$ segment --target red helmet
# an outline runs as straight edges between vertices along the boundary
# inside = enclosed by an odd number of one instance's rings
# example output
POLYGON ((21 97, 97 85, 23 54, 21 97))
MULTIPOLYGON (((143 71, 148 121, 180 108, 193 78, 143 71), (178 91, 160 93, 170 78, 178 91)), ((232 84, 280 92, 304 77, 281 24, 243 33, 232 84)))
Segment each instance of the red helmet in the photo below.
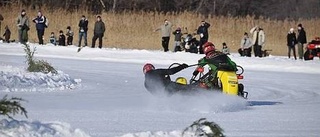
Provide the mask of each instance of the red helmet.
POLYGON ((146 64, 145 64, 143 68, 143 72, 144 74, 151 70, 155 69, 155 68, 152 64, 148 63, 146 64))
POLYGON ((206 55, 211 52, 214 51, 215 51, 215 47, 213 43, 211 42, 206 42, 203 47, 203 51, 205 55, 206 53, 206 55))

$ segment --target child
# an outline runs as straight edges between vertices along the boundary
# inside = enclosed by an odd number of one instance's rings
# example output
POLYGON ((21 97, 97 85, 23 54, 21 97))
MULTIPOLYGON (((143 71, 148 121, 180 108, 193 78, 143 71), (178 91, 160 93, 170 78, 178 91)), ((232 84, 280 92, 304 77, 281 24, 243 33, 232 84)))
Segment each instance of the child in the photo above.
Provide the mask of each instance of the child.
POLYGON ((74 34, 72 30, 71 32, 71 28, 69 25, 67 28, 67 31, 66 35, 68 36, 67 39, 67 45, 72 45, 73 37, 74 34))
POLYGON ((5 33, 3 35, 5 39, 5 42, 10 43, 10 40, 11 32, 8 26, 5 26, 5 33))
POLYGON ((65 34, 64 36, 62 29, 61 31, 60 29, 59 33, 60 33, 59 38, 58 42, 59 41, 58 45, 62 46, 66 46, 65 39, 65 34))
POLYGON ((49 40, 51 44, 56 45, 56 38, 54 32, 51 32, 51 34, 49 40))
POLYGON ((180 48, 181 44, 181 40, 182 34, 181 29, 179 26, 173 33, 174 36, 175 34, 175 41, 174 48, 175 46, 174 51, 174 52, 181 51, 182 51, 181 46, 180 48))
POLYGON ((228 47, 225 42, 221 45, 223 45, 222 52, 223 53, 229 55, 230 55, 230 51, 228 47))

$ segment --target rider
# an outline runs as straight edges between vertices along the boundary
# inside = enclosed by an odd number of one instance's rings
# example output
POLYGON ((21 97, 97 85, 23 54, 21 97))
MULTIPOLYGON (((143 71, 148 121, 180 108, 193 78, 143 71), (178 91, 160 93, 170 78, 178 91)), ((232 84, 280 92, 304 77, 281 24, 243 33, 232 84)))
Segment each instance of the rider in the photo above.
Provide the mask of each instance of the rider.
POLYGON ((155 69, 155 68, 152 64, 148 63, 146 64, 145 64, 143 68, 143 72, 145 75, 145 80, 144 84, 146 89, 150 92, 153 93, 157 92, 155 91, 164 90, 162 89, 169 91, 169 92, 173 90, 185 89, 185 87, 186 85, 178 83, 171 81, 169 75, 172 75, 188 67, 188 65, 186 64, 179 65, 179 66, 167 69, 155 69))
MULTIPOLYGON (((219 51, 216 51, 215 48, 214 44, 211 42, 206 42, 203 47, 203 51, 205 55, 206 56, 202 58, 198 61, 199 67, 204 67, 202 66, 208 65, 211 73, 209 79, 204 83, 206 88, 211 88, 214 86, 212 82, 213 81, 216 79, 217 71, 220 70, 233 71, 237 71, 236 63, 231 60, 227 55, 219 51)), ((198 74, 199 73, 198 68, 193 72, 194 77, 196 77, 198 74)))

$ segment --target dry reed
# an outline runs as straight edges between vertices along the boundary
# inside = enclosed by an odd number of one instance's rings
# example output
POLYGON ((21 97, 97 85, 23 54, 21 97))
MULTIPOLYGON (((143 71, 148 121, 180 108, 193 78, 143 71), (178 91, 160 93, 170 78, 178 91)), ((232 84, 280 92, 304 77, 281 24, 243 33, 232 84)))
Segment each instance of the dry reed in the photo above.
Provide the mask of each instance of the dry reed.
MULTIPOLYGON (((159 32, 153 32, 153 30, 163 24, 164 19, 167 19, 172 22, 174 26, 172 32, 178 26, 183 28, 187 27, 190 33, 196 29, 202 20, 205 20, 211 24, 209 31, 209 41, 214 42, 218 49, 222 49, 222 43, 226 42, 232 52, 236 52, 239 47, 241 38, 245 32, 249 32, 251 28, 257 25, 261 26, 264 30, 266 34, 266 43, 263 49, 272 49, 272 55, 286 55, 287 51, 286 42, 286 36, 288 31, 291 27, 296 28, 299 23, 303 24, 304 28, 306 29, 308 41, 312 40, 316 36, 320 36, 320 19, 300 19, 296 21, 294 20, 273 20, 262 18, 256 19, 250 16, 244 17, 230 17, 210 16, 205 18, 204 16, 194 13, 187 12, 166 14, 155 12, 133 12, 111 13, 107 12, 102 14, 102 19, 106 24, 106 31, 103 43, 104 47, 126 48, 133 49, 162 49, 161 44, 161 37, 159 32)), ((59 30, 63 30, 65 33, 67 25, 71 27, 75 33, 73 44, 78 46, 78 23, 82 15, 86 15, 89 21, 88 44, 90 47, 93 34, 93 28, 95 20, 95 16, 85 11, 79 11, 71 13, 64 10, 58 9, 53 12, 49 12, 49 10, 42 9, 42 11, 49 20, 49 27, 46 29, 44 37, 47 43, 51 32, 53 32, 57 35, 59 30)), ((17 33, 16 20, 21 11, 22 7, 18 6, 13 6, 11 7, 1 7, 0 13, 4 16, 5 20, 2 22, 2 26, 7 25, 11 28, 12 34, 12 38, 17 39, 17 33)), ((31 29, 29 32, 29 42, 37 42, 35 26, 31 21, 31 29)), ((37 15, 37 10, 32 10, 29 8, 23 8, 26 9, 30 20, 37 15)), ((170 49, 173 49, 173 36, 171 36, 170 45, 170 49)), ((1 35, 4 30, 2 29, 1 35)))

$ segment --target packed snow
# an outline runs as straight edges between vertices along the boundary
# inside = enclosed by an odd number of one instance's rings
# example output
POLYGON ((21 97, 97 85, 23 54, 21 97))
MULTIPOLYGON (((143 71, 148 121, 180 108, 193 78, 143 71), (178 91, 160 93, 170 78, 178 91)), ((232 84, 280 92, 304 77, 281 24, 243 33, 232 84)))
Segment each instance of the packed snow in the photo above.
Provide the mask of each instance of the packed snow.
POLYGON ((23 68, 17 68, 12 66, 8 66, 2 65, 4 66, 0 66, 1 71, 0 74, 0 90, 9 92, 14 91, 34 91, 43 92, 59 90, 72 89, 76 87, 81 81, 81 79, 72 79, 69 75, 65 74, 61 71, 58 72, 58 74, 54 74, 50 73, 46 74, 38 72, 39 73, 32 73, 28 72, 23 68))
MULTIPOLYGON (((318 86, 320 74, 320 60, 307 61, 288 59, 282 56, 270 56, 265 58, 245 57, 240 57, 236 54, 230 55, 231 59, 245 69, 244 79, 239 81, 245 85, 245 90, 249 92, 249 96, 247 100, 238 97, 216 93, 201 92, 197 95, 190 96, 182 95, 175 95, 171 97, 163 96, 152 96, 143 86, 144 77, 142 71, 142 65, 148 62, 153 63, 158 68, 166 68, 173 63, 180 63, 195 64, 203 55, 180 52, 176 53, 169 52, 142 50, 128 50, 108 48, 104 49, 94 49, 85 47, 78 54, 76 46, 63 47, 48 45, 29 44, 37 49, 35 58, 47 60, 60 72, 56 75, 52 74, 32 73, 26 71, 25 56, 22 45, 15 43, 0 43, 0 94, 24 98, 27 102, 22 104, 27 108, 29 119, 17 115, 16 120, 2 120, 0 127, 0 136, 47 136, 69 137, 78 136, 107 137, 119 136, 126 137, 179 137, 184 129, 198 119, 205 118, 218 124, 223 128, 227 136, 320 136, 319 126, 320 122, 320 91, 318 86)), ((172 79, 182 76, 190 79, 194 67, 173 75, 172 79)))
POLYGON ((3 137, 89 137, 89 135, 78 129, 72 129, 69 124, 59 122, 43 123, 36 121, 30 122, 26 121, 8 120, 4 119, 0 121, 0 135, 3 137))

